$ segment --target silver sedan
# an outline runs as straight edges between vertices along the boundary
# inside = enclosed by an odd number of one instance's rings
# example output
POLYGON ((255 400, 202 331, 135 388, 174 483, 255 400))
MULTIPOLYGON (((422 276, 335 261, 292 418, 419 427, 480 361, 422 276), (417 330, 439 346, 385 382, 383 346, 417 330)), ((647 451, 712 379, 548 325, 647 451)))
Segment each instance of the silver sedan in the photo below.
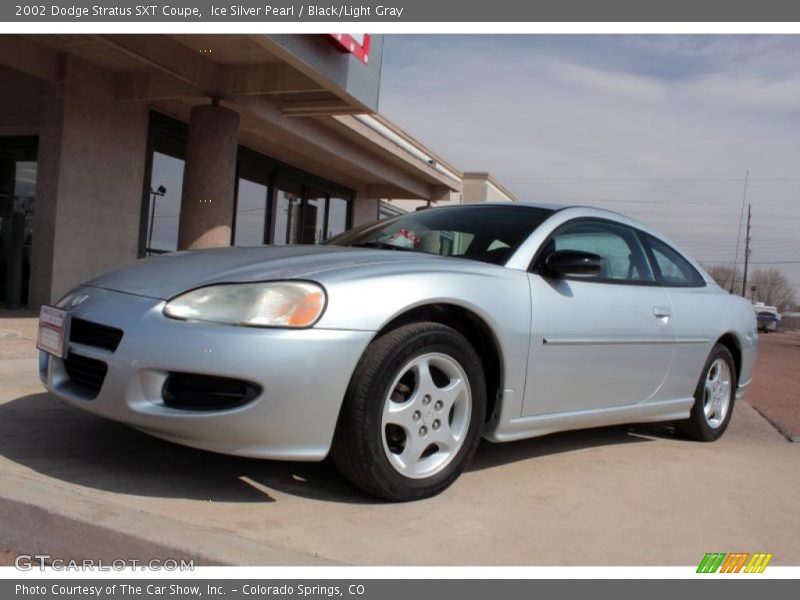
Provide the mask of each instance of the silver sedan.
POLYGON ((218 452, 259 458, 319 461, 329 455, 345 476, 367 492, 391 500, 412 500, 436 494, 451 484, 470 461, 480 441, 505 442, 566 430, 629 423, 671 421, 682 436, 703 441, 717 440, 728 426, 735 402, 750 382, 757 349, 756 321, 750 302, 721 290, 702 269, 656 232, 622 215, 594 208, 514 204, 468 205, 430 209, 358 227, 320 246, 233 248, 181 252, 145 259, 84 283, 51 307, 42 307, 39 338, 41 377, 50 391, 73 406, 174 442, 218 452))

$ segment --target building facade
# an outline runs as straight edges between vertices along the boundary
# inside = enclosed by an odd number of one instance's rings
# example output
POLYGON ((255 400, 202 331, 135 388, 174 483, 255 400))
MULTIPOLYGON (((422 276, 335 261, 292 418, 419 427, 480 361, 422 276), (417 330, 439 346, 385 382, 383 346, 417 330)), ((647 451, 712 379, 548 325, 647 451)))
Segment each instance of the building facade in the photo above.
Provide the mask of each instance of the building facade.
POLYGON ((318 243, 350 227, 381 217, 381 205, 412 201, 410 208, 433 203, 495 199, 493 189, 508 193, 485 174, 463 174, 378 113, 383 37, 361 37, 356 51, 332 35, 40 35, 0 37, 0 301, 13 308, 52 302, 85 279, 138 258, 174 250, 231 245, 318 243))

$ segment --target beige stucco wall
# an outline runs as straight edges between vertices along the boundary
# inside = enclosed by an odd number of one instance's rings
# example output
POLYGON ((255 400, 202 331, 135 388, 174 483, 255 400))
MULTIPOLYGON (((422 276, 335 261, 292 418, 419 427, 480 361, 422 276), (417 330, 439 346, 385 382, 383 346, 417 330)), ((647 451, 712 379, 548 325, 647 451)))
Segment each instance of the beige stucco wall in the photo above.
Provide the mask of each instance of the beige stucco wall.
MULTIPOLYGON (((54 54, 50 49, 41 49, 27 60, 17 60, 0 69, 0 135, 39 135, 39 145, 29 291, 29 306, 53 302, 82 281, 136 259, 138 249, 148 129, 148 114, 151 107, 186 120, 192 101, 147 99, 119 100, 117 94, 122 74, 65 53, 54 54)), ((275 100, 258 97, 244 97, 236 105, 245 126, 239 131, 260 143, 251 144, 254 149, 357 190, 353 210, 353 225, 374 221, 379 215, 379 196, 387 190, 407 196, 440 197, 437 173, 408 170, 403 153, 371 131, 363 132, 337 120, 326 122, 312 118, 285 118, 275 100)))
POLYGON ((68 59, 63 83, 47 86, 42 98, 37 185, 31 272, 30 305, 54 301, 78 283, 111 268, 136 259, 139 227, 148 124, 148 111, 146 105, 120 103, 113 100, 113 86, 110 78, 75 59, 68 59))
POLYGON ((366 188, 363 186, 356 189, 356 194, 353 206, 353 226, 359 225, 377 220, 379 207, 379 199, 371 196, 367 193, 366 188))
POLYGON ((452 192, 448 198, 430 203, 426 200, 414 199, 386 199, 389 204, 397 207, 407 212, 413 212, 418 209, 427 206, 438 207, 450 205, 489 202, 512 202, 516 200, 513 196, 498 187, 493 183, 488 174, 472 174, 468 176, 464 176, 461 182, 461 193, 452 192))
POLYGON ((515 200, 492 183, 488 177, 467 177, 466 175, 462 181, 462 203, 468 203, 491 202, 511 202, 515 200))
MULTIPOLYGON (((30 306, 53 302, 79 283, 106 270, 134 260, 137 255, 148 124, 148 106, 144 103, 125 103, 114 100, 112 81, 101 72, 75 59, 68 59, 64 83, 57 85, 42 84, 37 117, 39 134, 39 166, 31 269, 30 306)), ((378 213, 378 199, 368 193, 366 185, 356 189, 353 219, 354 225, 376 220, 378 213)))

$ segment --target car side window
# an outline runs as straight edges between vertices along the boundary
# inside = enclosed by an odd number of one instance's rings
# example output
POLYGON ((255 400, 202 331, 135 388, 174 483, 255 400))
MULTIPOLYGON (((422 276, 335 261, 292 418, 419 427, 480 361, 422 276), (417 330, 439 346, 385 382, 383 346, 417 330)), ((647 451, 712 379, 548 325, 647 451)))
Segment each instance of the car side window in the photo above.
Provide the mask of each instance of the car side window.
POLYGON ((548 245, 548 251, 573 250, 593 253, 601 256, 602 270, 600 276, 586 281, 605 281, 637 283, 654 283, 655 278, 643 247, 634 230, 625 226, 598 220, 584 220, 566 225, 554 235, 548 245))
POLYGON ((664 285, 672 287, 701 287, 705 285, 705 281, 698 271, 682 256, 675 250, 663 242, 652 236, 647 235, 647 240, 664 285))

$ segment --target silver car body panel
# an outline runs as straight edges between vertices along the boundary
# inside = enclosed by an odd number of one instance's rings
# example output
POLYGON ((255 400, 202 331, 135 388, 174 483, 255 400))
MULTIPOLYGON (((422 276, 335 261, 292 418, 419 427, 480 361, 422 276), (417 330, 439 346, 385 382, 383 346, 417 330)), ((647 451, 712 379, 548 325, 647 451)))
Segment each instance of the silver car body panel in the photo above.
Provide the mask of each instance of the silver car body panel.
POLYGON ((72 405, 102 417, 126 423, 147 433, 186 445, 230 454, 275 459, 320 460, 327 455, 344 392, 356 363, 372 337, 369 332, 322 329, 261 329, 179 321, 162 316, 165 301, 85 286, 81 291, 89 297, 71 311, 74 316, 124 329, 123 337, 115 353, 81 344, 70 344, 70 350, 108 363, 108 373, 98 396, 91 400, 69 382, 62 360, 41 352, 39 373, 49 390, 72 405), (185 411, 166 407, 162 399, 162 388, 170 370, 239 378, 259 384, 264 392, 251 403, 236 409, 210 412, 185 411))
POLYGON ((739 395, 750 381, 758 344, 751 304, 722 290, 695 264, 708 283, 699 289, 617 285, 549 279, 527 271, 535 254, 553 230, 572 219, 590 217, 614 220, 643 230, 675 246, 645 226, 615 213, 592 208, 568 208, 556 212, 535 230, 503 266, 421 253, 331 246, 301 246, 238 248, 184 252, 146 259, 87 282, 79 291, 88 298, 69 310, 74 316, 124 330, 124 335, 115 353, 72 344, 72 351, 108 362, 108 374, 96 400, 83 398, 68 382, 61 359, 41 354, 41 375, 50 391, 75 406, 182 444, 231 454, 280 459, 319 460, 327 456, 349 379, 369 343, 391 320, 419 306, 447 303, 468 310, 484 322, 499 348, 502 376, 497 405, 485 428, 487 440, 508 441, 570 429, 634 422, 673 420, 687 417, 692 406, 694 389, 711 348, 724 335, 732 336, 741 351, 739 395), (314 328, 299 330, 240 327, 174 320, 162 315, 166 300, 190 289, 217 283, 267 281, 286 279, 314 280, 326 288, 327 308, 314 328), (189 412, 168 408, 161 399, 161 389, 170 370, 241 378, 259 384, 264 391, 254 402, 238 408, 212 412, 189 412))

